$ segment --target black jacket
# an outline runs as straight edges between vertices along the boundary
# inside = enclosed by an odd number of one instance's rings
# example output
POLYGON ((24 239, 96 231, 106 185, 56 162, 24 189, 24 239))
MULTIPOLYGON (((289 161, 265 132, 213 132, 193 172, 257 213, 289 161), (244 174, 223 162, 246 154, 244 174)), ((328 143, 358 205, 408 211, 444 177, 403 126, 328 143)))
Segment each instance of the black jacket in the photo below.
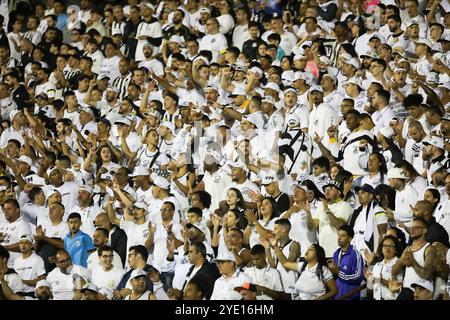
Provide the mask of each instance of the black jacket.
POLYGON ((112 249, 117 252, 121 259, 123 265, 125 265, 126 260, 127 246, 127 236, 125 232, 117 226, 114 226, 115 230, 111 233, 110 237, 111 245, 112 249))
POLYGON ((208 300, 211 297, 215 281, 220 277, 220 275, 217 268, 214 264, 210 263, 206 260, 201 267, 195 274, 192 278, 191 274, 194 269, 194 265, 191 266, 186 276, 186 279, 182 289, 183 292, 186 285, 189 281, 190 279, 199 275, 203 275, 210 279, 207 292, 205 295, 208 300))

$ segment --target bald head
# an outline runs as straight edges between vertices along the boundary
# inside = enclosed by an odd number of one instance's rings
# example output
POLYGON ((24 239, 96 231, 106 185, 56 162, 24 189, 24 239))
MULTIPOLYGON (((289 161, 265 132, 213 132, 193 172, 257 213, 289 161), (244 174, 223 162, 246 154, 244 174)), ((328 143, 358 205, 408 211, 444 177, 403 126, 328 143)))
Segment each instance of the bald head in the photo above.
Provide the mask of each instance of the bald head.
POLYGON ((96 228, 102 228, 107 230, 110 231, 112 227, 111 224, 110 220, 107 213, 105 212, 101 212, 103 213, 99 213, 95 219, 94 224, 96 228))
POLYGON ((418 201, 413 209, 413 213, 415 218, 420 218, 420 217, 426 220, 427 221, 432 218, 433 206, 431 202, 424 200, 420 200, 422 201, 418 201))

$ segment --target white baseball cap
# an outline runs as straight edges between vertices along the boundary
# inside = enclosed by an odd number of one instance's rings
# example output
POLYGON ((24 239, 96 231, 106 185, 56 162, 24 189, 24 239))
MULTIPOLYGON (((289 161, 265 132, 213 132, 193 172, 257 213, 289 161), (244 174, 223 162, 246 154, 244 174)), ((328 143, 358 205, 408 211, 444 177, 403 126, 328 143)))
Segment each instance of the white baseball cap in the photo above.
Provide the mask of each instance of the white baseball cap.
POLYGON ((239 161, 235 162, 230 161, 226 164, 228 164, 228 166, 237 168, 241 169, 245 171, 248 171, 248 169, 244 162, 239 161))
POLYGON ((408 179, 408 177, 406 175, 404 170, 400 168, 390 168, 387 173, 387 177, 390 179, 396 178, 401 179, 408 179))
POLYGON ((155 173, 152 173, 150 177, 151 177, 152 180, 154 185, 163 189, 169 189, 170 187, 170 182, 166 179, 160 176, 155 173))
POLYGON ((384 127, 380 129, 379 132, 381 135, 389 139, 390 139, 394 136, 394 132, 392 128, 390 127, 384 127))
POLYGON ((359 78, 353 77, 352 77, 342 84, 343 87, 347 86, 348 84, 352 84, 360 87, 361 88, 362 88, 361 81, 359 78))
POLYGON ((231 95, 229 95, 229 97, 233 97, 241 95, 247 96, 247 94, 245 88, 242 86, 235 86, 233 90, 231 95))
POLYGON ((422 38, 420 39, 419 39, 415 41, 413 41, 417 44, 422 44, 428 46, 430 48, 432 48, 432 42, 428 39, 422 38))
POLYGON ((441 137, 433 136, 428 141, 424 141, 423 144, 426 145, 431 145, 437 147, 441 149, 445 149, 445 146, 444 141, 441 137))
POLYGON ((134 207, 141 209, 145 209, 143 210, 148 211, 148 207, 146 203, 142 201, 137 201, 139 202, 136 202, 133 204, 133 208, 134 207))
POLYGON ((21 236, 20 237, 20 241, 22 240, 26 240, 32 243, 33 242, 32 238, 30 234, 25 234, 21 236))
POLYGON ((227 250, 227 252, 219 254, 218 257, 213 260, 214 262, 223 261, 229 261, 236 262, 236 260, 234 256, 231 252, 227 250))
POLYGON ((174 42, 180 45, 182 45, 184 42, 184 38, 178 35, 173 35, 169 38, 169 42, 174 42))
POLYGON ((344 63, 348 65, 352 65, 353 66, 357 69, 359 68, 359 64, 357 60, 354 58, 350 58, 352 59, 345 60, 344 63))
POLYGON ((129 280, 131 280, 135 278, 140 277, 142 276, 147 277, 147 273, 144 270, 140 269, 136 269, 132 271, 130 276, 129 280))
POLYGON ((298 115, 294 113, 291 113, 287 118, 287 120, 286 121, 289 127, 294 127, 300 125, 300 119, 298 115))
POLYGON ((428 280, 422 279, 424 278, 417 277, 417 278, 411 285, 412 288, 416 289, 417 286, 419 286, 431 292, 435 291, 434 290, 434 286, 432 282, 428 280))
POLYGON ((155 10, 155 6, 152 4, 148 2, 144 4, 145 6, 153 10, 154 12, 155 10))
POLYGON ((199 221, 195 222, 197 223, 192 224, 190 223, 186 224, 186 226, 189 230, 191 227, 195 227, 196 228, 206 235, 207 233, 207 229, 206 224, 202 223, 199 221))
POLYGON ((122 118, 118 120, 115 121, 114 124, 123 124, 129 126, 131 126, 131 122, 130 119, 123 117, 125 118, 122 118))
POLYGON ((136 166, 134 170, 130 177, 145 176, 151 175, 150 174, 148 170, 148 169, 143 166, 136 166))
POLYGON ((79 187, 79 190, 83 190, 91 194, 93 193, 93 188, 91 186, 87 185, 83 185, 79 187))
POLYGON ((161 128, 163 126, 167 128, 173 133, 175 132, 175 125, 171 122, 167 121, 163 121, 160 125, 161 128))
POLYGON ((86 283, 81 289, 80 291, 82 292, 88 290, 98 293, 99 291, 97 286, 91 283, 86 283))
POLYGON ((269 171, 264 173, 264 174, 261 180, 261 184, 263 185, 267 185, 273 182, 277 182, 276 173, 272 170, 269 171))
POLYGON ((23 155, 21 156, 16 160, 24 163, 25 163, 31 167, 33 163, 33 162, 31 158, 25 155, 23 155))
POLYGON ((313 91, 317 91, 323 93, 323 89, 322 87, 318 85, 315 85, 310 88, 310 93, 315 92, 313 91))

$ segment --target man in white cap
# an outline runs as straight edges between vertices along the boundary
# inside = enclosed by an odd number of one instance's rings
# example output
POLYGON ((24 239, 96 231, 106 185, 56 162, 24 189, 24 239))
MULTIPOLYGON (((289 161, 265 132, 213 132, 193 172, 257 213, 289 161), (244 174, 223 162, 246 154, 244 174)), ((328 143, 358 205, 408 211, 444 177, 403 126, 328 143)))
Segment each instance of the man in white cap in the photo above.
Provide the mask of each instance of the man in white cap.
POLYGON ((143 270, 139 269, 134 269, 129 278, 132 289, 130 294, 124 297, 124 300, 156 300, 155 296, 152 292, 148 290, 147 282, 149 281, 147 277, 147 273, 143 270))
POLYGON ((131 120, 125 117, 123 117, 115 121, 115 125, 117 125, 118 135, 118 139, 112 144, 117 148, 123 152, 126 155, 127 159, 132 159, 136 156, 137 152, 142 145, 141 141, 141 137, 135 132, 131 130, 131 124, 132 126, 131 120))
POLYGON ((251 282, 251 279, 244 273, 236 267, 236 261, 234 257, 230 252, 226 255, 220 256, 214 260, 217 264, 221 277, 216 280, 214 284, 213 292, 210 300, 229 300, 235 287, 243 286, 247 282, 251 282))
POLYGON ((403 223, 405 224, 411 222, 413 218, 413 213, 411 208, 413 208, 418 200, 418 194, 416 190, 409 184, 406 182, 410 179, 406 175, 405 169, 397 168, 393 168, 388 171, 387 176, 389 180, 389 185, 394 189, 396 193, 395 200, 395 210, 393 211, 387 208, 386 212, 390 221, 394 221, 398 223, 403 223))
POLYGON ((145 42, 142 49, 143 51, 144 58, 143 60, 139 62, 138 66, 139 68, 144 67, 148 69, 153 71, 153 73, 160 77, 164 76, 164 65, 158 59, 157 60, 153 54, 154 50, 153 45, 149 42, 145 42))
POLYGON ((33 251, 33 241, 31 235, 24 235, 20 237, 19 248, 21 255, 15 259, 14 264, 14 270, 18 273, 21 278, 24 285, 24 292, 28 295, 34 297, 35 286, 39 280, 45 279, 45 275, 46 273, 43 259, 39 256, 33 251))
POLYGON ((237 162, 231 162, 228 164, 231 169, 230 175, 233 182, 227 187, 229 188, 234 187, 241 191, 245 201, 252 202, 252 201, 249 195, 253 192, 259 193, 260 192, 258 187, 255 183, 250 181, 247 177, 248 169, 245 163, 239 161, 237 162))
POLYGON ((435 171, 443 167, 450 168, 450 161, 446 154, 444 141, 441 137, 433 136, 429 141, 425 141, 422 143, 426 146, 423 152, 423 159, 430 162, 429 167, 427 171, 427 179, 430 184, 432 181, 432 176, 435 171))
POLYGON ((202 180, 198 186, 193 190, 206 190, 211 196, 211 208, 219 208, 219 203, 223 197, 223 193, 228 187, 231 184, 232 180, 230 176, 221 165, 222 158, 220 152, 212 149, 205 151, 204 159, 203 163, 204 173, 202 180))
MULTIPOLYGON (((336 110, 328 104, 324 103, 323 96, 324 96, 322 87, 318 86, 312 86, 309 92, 309 96, 308 100, 310 109, 309 120, 309 125, 308 132, 310 136, 315 137, 316 135, 320 137, 324 137, 327 133, 329 127, 337 125, 338 117, 336 110)), ((321 155, 318 147, 313 149, 313 156, 317 158, 321 155)))
POLYGON ((82 222, 80 230, 87 234, 92 238, 95 229, 94 225, 94 221, 96 217, 102 210, 97 204, 92 201, 93 195, 93 188, 88 185, 84 185, 79 188, 78 192, 77 201, 77 205, 70 209, 69 208, 69 212, 78 212, 81 216, 82 222))
POLYGON ((293 202, 289 209, 282 213, 281 218, 289 220, 292 226, 289 234, 289 238, 299 242, 303 252, 303 256, 306 251, 313 243, 317 243, 317 236, 312 215, 312 209, 309 204, 307 196, 308 189, 305 184, 299 182, 291 186, 291 188, 293 195, 293 202))
MULTIPOLYGON (((286 109, 286 113, 285 116, 287 120, 291 114, 295 114, 299 120, 299 127, 302 131, 307 132, 309 123, 309 110, 306 104, 299 103, 299 92, 296 88, 292 87, 287 87, 284 91, 284 109, 286 109)), ((287 122, 285 122, 285 128, 287 128, 287 122)), ((307 89, 304 94, 307 94, 307 89)))
MULTIPOLYGON (((153 15, 155 13, 155 9, 154 5, 148 2, 149 3, 142 3, 140 7, 143 20, 139 23, 136 34, 137 43, 135 57, 135 61, 139 62, 145 59, 143 52, 143 48, 145 44, 149 41, 155 46, 160 46, 162 39, 162 28, 160 23, 158 19, 154 18, 153 15)), ((153 52, 153 54, 158 54, 159 50, 154 50, 158 52, 153 52)))
POLYGON ((343 88, 344 88, 346 93, 345 97, 353 99, 355 103, 355 109, 359 111, 360 112, 364 112, 364 106, 367 102, 367 98, 365 94, 364 93, 360 79, 356 77, 352 77, 342 84, 343 88))
POLYGON ((17 294, 10 286, 8 282, 4 278, 3 274, 0 272, 0 287, 2 290, 4 295, 7 300, 40 300, 45 301, 54 299, 51 291, 50 284, 47 280, 42 280, 38 281, 35 287, 34 292, 35 298, 25 295, 25 296, 17 294))
POLYGON ((159 130, 160 139, 159 150, 162 153, 167 155, 171 153, 174 142, 175 132, 175 125, 171 122, 167 121, 163 121, 160 125, 159 130))
POLYGON ((151 186, 149 178, 150 174, 147 168, 143 166, 137 166, 134 170, 130 176, 133 180, 135 188, 136 186, 137 201, 145 202, 148 206, 154 198, 151 193, 151 186))
POLYGON ((425 81, 427 74, 429 74, 433 68, 428 60, 431 54, 432 44, 429 39, 420 39, 414 42, 416 46, 415 51, 416 54, 419 58, 415 64, 414 69, 417 75, 420 80, 425 81))

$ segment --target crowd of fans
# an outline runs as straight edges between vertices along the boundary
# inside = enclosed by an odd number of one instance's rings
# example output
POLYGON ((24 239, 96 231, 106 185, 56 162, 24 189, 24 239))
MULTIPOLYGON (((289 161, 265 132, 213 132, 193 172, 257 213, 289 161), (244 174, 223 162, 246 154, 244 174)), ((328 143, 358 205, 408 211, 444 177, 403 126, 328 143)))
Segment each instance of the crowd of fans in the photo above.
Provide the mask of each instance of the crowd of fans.
POLYGON ((450 234, 450 2, 446 0, 211 0, 105 0, 19 0, 0 2, 0 299, 13 300, 217 300, 324 299, 449 300, 450 234))

